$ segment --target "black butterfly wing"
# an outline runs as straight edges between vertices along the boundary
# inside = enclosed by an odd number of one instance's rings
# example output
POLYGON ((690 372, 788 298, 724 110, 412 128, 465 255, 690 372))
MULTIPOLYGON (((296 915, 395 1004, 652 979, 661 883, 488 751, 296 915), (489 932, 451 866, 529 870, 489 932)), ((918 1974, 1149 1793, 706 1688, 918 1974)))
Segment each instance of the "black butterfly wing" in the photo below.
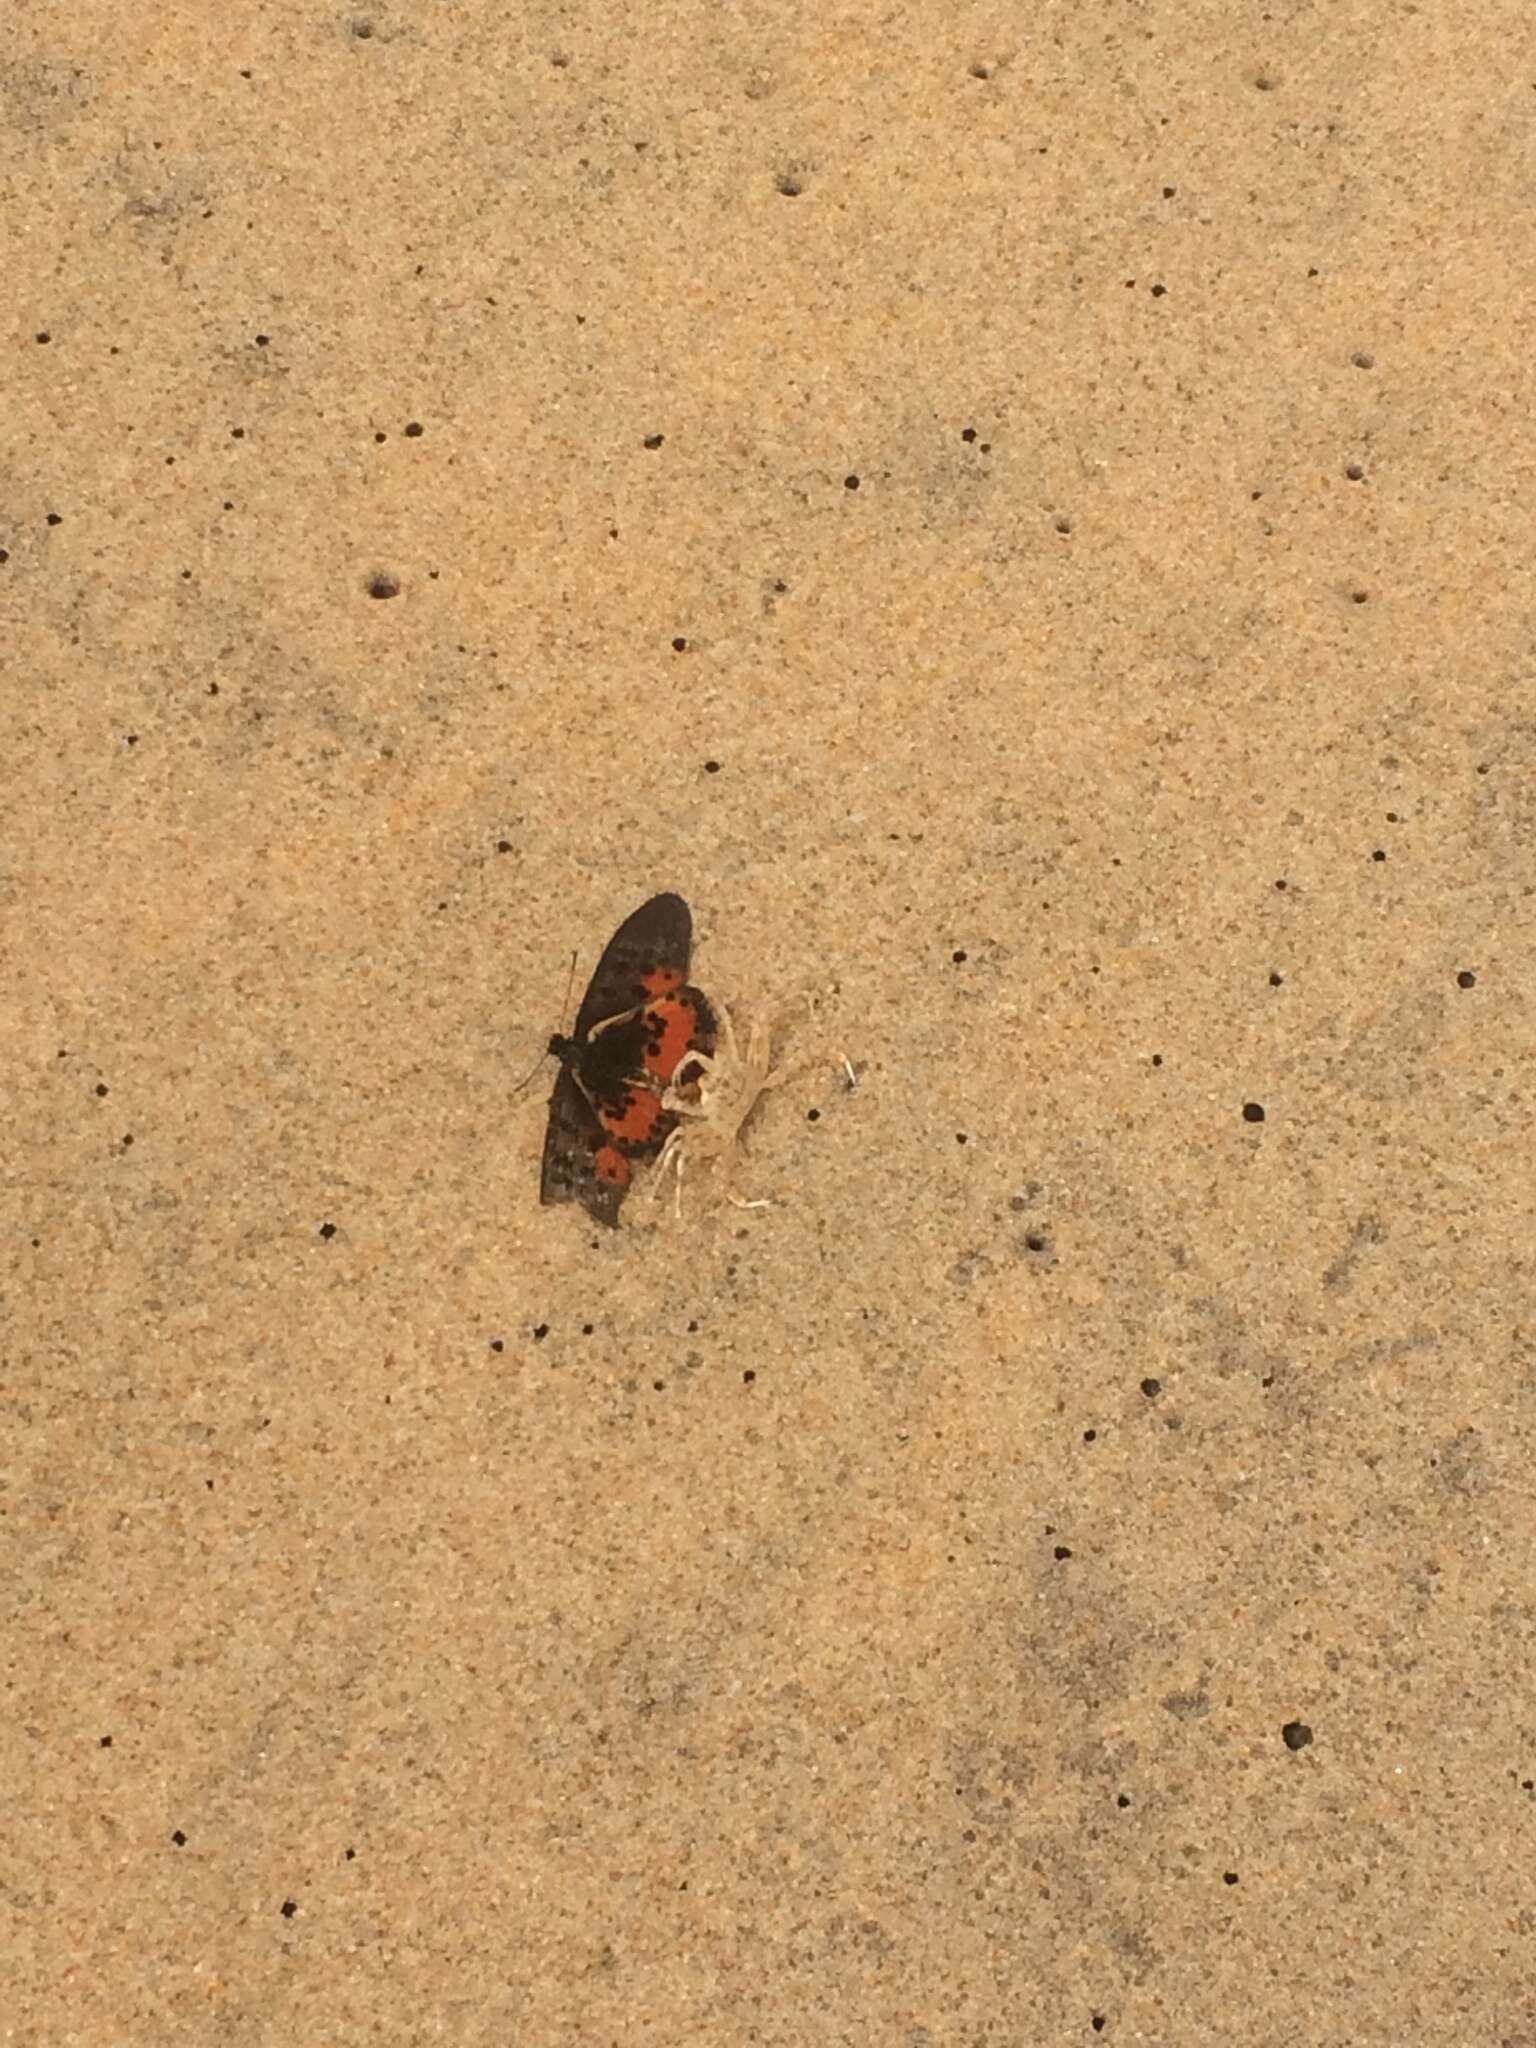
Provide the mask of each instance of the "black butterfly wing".
POLYGON ((582 1001, 551 1097, 541 1173, 541 1203, 580 1202, 596 1220, 615 1227, 631 1173, 630 1158, 643 1150, 622 1128, 631 1053, 636 1070, 643 1064, 645 1028, 637 1021, 640 1042, 630 1048, 625 1025, 587 1045, 595 1028, 638 1009, 664 991, 678 990, 686 983, 691 951, 691 914, 683 898, 667 892, 647 900, 619 926, 601 956, 582 1001))
POLYGON ((686 984, 691 954, 691 914, 685 901, 675 893, 662 893, 642 904, 618 927, 597 964, 576 1018, 573 1036, 584 1040, 596 1026, 638 1007, 655 989, 654 977, 660 970, 675 974, 677 987, 686 984))
POLYGON ((569 1066, 562 1066, 552 1091, 541 1171, 540 1201, 546 1205, 575 1201, 581 1203, 596 1220, 616 1228, 625 1187, 600 1178, 595 1162, 607 1138, 597 1114, 569 1066))

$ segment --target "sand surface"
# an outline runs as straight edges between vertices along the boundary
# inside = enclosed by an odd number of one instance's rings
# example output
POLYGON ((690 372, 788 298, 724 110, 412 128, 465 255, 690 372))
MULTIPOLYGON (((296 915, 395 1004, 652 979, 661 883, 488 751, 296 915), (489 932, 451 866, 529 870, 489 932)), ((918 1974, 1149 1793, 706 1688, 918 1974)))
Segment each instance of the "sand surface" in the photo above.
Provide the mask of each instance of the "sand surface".
POLYGON ((1527 5, 762 7, 29 0, 0 26, 0 530, 2 1299, 0 2041, 21 2048, 817 2048, 1536 2047, 1536 1210, 1533 1109, 1536 31, 1527 5), (696 973, 791 1064, 745 1130, 735 1209, 701 1170, 680 1216, 637 1189, 616 1232, 537 1200, 550 1068, 523 1083, 617 921, 658 889, 693 906, 696 973))

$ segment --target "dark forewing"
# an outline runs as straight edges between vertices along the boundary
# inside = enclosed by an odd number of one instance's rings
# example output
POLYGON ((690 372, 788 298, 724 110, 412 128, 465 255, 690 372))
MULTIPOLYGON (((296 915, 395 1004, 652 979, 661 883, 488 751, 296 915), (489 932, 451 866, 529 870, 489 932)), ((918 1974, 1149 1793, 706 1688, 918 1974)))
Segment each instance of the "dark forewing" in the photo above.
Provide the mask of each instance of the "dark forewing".
POLYGON ((661 893, 641 905, 619 926, 599 960, 575 1020, 573 1036, 581 1040, 598 1025, 641 1004, 651 991, 646 979, 660 970, 673 970, 679 985, 686 982, 691 952, 691 914, 685 901, 674 893, 661 893))
POLYGON ((597 1220, 616 1227, 624 1189, 600 1180, 595 1165, 597 1151, 604 1143, 605 1135, 596 1113, 568 1066, 561 1066, 551 1097, 541 1174, 540 1201, 546 1205, 578 1200, 597 1220))
POLYGON ((651 1058, 668 1052, 680 1029, 671 1012, 682 1009, 691 950, 691 914, 681 896, 664 892, 643 904, 620 925, 600 958, 578 1012, 570 1039, 554 1042, 563 1062, 551 1095, 539 1197, 544 1205, 577 1201, 598 1221, 615 1227, 635 1159, 654 1156, 673 1121, 661 1113, 658 1085, 668 1074, 646 1079, 651 1058))

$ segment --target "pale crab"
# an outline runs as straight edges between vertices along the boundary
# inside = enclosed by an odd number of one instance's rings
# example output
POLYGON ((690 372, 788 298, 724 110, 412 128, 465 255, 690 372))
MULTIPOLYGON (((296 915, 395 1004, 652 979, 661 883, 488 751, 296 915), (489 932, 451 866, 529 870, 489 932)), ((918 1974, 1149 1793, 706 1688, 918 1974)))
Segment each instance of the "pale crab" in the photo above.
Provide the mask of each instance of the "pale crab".
POLYGON ((715 1053, 688 1052, 680 1062, 662 1098, 663 1108, 680 1120, 665 1141, 651 1185, 652 1198, 658 1194, 668 1166, 674 1173, 675 1213, 680 1214, 685 1163, 724 1163, 727 1199, 738 1208, 755 1209, 772 1206, 766 1199, 746 1200, 728 1184, 739 1156, 742 1130, 763 1093, 786 1079, 788 1068, 773 1068, 769 1025, 755 1016, 748 1029, 745 1053, 740 1048, 728 1009, 717 999, 710 999, 718 1028, 715 1053))

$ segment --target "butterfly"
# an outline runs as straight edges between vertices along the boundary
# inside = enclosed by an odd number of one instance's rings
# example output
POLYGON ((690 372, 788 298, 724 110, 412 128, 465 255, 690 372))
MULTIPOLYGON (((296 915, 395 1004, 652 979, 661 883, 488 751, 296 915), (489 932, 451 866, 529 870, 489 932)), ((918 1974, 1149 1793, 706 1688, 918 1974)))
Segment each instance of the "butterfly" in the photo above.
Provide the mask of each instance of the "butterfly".
POLYGON ((542 1164, 540 1198, 545 1205, 577 1201, 598 1221, 614 1227, 636 1165, 657 1157, 676 1125, 676 1114, 664 1106, 663 1096, 688 1054, 714 1054, 717 1024, 706 996, 688 984, 692 933, 691 911, 680 896, 664 892, 641 905, 619 926, 598 961, 569 1036, 556 1033, 547 1048, 561 1063, 551 1096, 542 1164))

